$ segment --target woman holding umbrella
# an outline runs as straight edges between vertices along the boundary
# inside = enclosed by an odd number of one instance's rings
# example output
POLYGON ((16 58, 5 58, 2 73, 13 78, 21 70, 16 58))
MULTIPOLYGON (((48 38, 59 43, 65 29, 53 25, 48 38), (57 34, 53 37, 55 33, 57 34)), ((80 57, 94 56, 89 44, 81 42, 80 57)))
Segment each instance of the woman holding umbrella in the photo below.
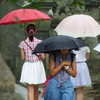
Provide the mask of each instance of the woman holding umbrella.
MULTIPOLYGON (((83 100, 83 91, 84 87, 92 86, 91 85, 91 80, 89 70, 87 65, 85 61, 86 61, 90 58, 89 57, 90 50, 88 46, 83 46, 85 47, 82 47, 78 50, 73 50, 73 53, 76 54, 76 62, 77 74, 75 78, 71 77, 71 80, 73 84, 75 92, 75 96, 76 100, 83 100)), ((82 38, 77 38, 80 39, 82 38)))
POLYGON ((76 77, 76 64, 75 55, 72 53, 71 52, 69 49, 61 49, 63 50, 59 50, 53 54, 50 54, 49 61, 51 79, 50 79, 46 88, 46 93, 44 95, 44 100, 74 100, 74 89, 72 84, 70 80, 70 75, 74 77, 76 77))
POLYGON ((44 83, 46 79, 45 72, 42 60, 44 60, 45 56, 45 54, 43 53, 40 54, 39 52, 37 56, 34 54, 32 54, 32 50, 34 50, 34 48, 35 48, 37 44, 41 42, 42 41, 34 37, 35 32, 36 34, 36 29, 35 25, 31 24, 30 24, 26 27, 26 31, 28 34, 28 38, 20 43, 19 46, 21 53, 21 58, 24 62, 22 69, 20 82, 25 83, 26 83, 28 92, 28 100, 38 100, 38 90, 39 84, 44 83))
POLYGON ((50 73, 51 77, 49 81, 47 81, 46 90, 44 96, 44 100, 74 100, 74 88, 72 83, 70 79, 70 76, 76 77, 77 72, 76 71, 76 62, 75 55, 72 51, 72 49, 79 49, 80 47, 87 46, 87 45, 84 41, 68 36, 61 35, 52 37, 49 38, 44 40, 36 46, 34 50, 33 49, 33 54, 38 53, 42 53, 42 52, 51 54, 49 56, 49 65, 50 73))

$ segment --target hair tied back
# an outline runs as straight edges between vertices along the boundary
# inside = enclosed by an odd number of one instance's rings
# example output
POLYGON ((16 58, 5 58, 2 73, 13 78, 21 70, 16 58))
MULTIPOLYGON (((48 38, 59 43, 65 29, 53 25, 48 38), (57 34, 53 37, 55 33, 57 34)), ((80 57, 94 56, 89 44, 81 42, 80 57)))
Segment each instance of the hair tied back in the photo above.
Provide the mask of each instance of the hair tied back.
POLYGON ((34 34, 35 33, 34 30, 31 29, 29 32, 29 33, 33 33, 34 34))

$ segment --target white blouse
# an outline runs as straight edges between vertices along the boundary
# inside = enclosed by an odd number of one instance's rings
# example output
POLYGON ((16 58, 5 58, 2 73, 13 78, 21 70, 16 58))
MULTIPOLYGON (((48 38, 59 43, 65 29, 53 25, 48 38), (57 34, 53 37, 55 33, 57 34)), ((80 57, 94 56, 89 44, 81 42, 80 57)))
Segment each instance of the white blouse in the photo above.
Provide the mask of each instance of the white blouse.
POLYGON ((84 46, 86 47, 82 47, 78 50, 72 50, 75 55, 76 53, 76 62, 81 62, 86 61, 86 53, 90 53, 90 50, 88 46, 84 46))

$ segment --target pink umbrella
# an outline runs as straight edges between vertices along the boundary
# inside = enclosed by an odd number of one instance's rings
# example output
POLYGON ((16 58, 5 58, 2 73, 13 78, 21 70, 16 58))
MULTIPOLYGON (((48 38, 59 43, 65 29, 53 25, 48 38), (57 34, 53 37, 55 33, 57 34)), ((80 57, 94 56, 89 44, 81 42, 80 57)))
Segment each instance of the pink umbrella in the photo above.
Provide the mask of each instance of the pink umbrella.
POLYGON ((35 22, 39 20, 42 21, 46 20, 50 20, 51 18, 49 16, 42 12, 35 9, 17 9, 19 10, 15 10, 9 13, 2 18, 0 22, 0 25, 16 24, 22 23, 35 22))
POLYGON ((55 30, 58 34, 59 35, 65 35, 75 37, 75 38, 80 37, 95 37, 100 34, 100 25, 99 24, 95 19, 88 15, 79 14, 75 14, 77 15, 74 15, 67 17, 61 21, 55 29, 55 30))

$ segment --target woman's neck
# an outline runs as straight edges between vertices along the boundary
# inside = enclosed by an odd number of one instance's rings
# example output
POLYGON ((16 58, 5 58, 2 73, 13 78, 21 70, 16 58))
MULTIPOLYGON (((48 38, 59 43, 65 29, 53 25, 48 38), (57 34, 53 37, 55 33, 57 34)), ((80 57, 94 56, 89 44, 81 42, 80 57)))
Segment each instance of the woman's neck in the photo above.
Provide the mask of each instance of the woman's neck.
POLYGON ((62 55, 63 58, 66 58, 67 53, 66 55, 62 55))

